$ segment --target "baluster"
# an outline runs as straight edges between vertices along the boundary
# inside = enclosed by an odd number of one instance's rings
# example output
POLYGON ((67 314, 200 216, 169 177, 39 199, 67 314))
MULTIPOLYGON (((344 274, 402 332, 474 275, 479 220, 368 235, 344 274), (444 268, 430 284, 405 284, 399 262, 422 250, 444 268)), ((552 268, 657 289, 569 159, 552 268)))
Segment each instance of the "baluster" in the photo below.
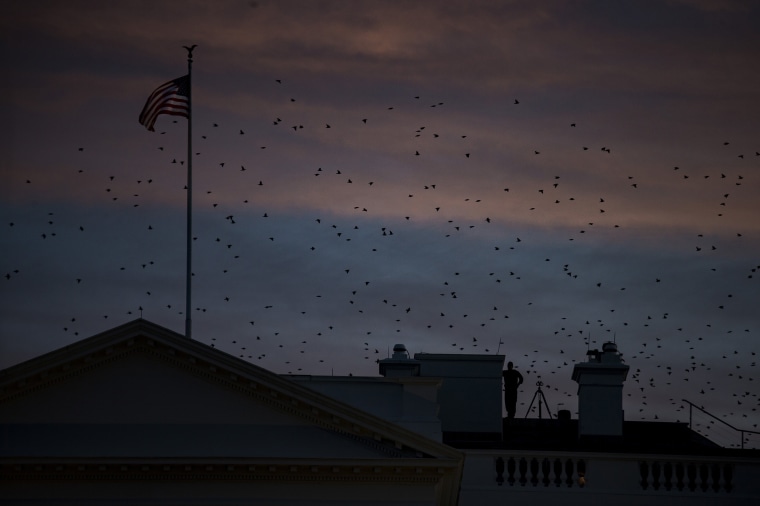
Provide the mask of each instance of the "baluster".
POLYGON ((568 458, 565 463, 566 480, 565 481, 568 487, 572 487, 573 483, 574 465, 571 459, 568 458))
POLYGON ((718 492, 720 488, 720 466, 716 463, 714 463, 711 470, 712 480, 713 481, 712 486, 714 492, 718 492))
POLYGON ((530 469, 531 477, 530 481, 533 486, 537 486, 538 482, 538 477, 539 465, 537 460, 534 456, 530 463, 530 469))
POLYGON ((672 489, 672 481, 673 467, 671 463, 667 462, 664 466, 664 477, 665 481, 664 485, 666 490, 669 491, 672 489))
POLYGON ((503 476, 505 465, 504 461, 502 457, 495 458, 496 481, 498 486, 502 486, 504 481, 504 476, 503 476))
POLYGON ((541 465, 543 477, 542 483, 547 488, 550 483, 550 476, 551 468, 549 460, 545 457, 542 462, 541 465))
POLYGON ((684 465, 681 461, 676 464, 676 469, 677 487, 679 491, 682 491, 684 487, 684 480, 683 482, 684 474, 684 465))
POLYGON ((726 464, 723 466, 724 486, 726 492, 731 492, 733 487, 732 482, 733 468, 731 464, 726 464))
POLYGON ((701 464, 699 472, 701 482, 700 484, 702 491, 707 491, 708 487, 709 470, 707 464, 701 464))
POLYGON ((559 458, 558 458, 554 460, 553 466, 555 478, 554 482, 556 486, 556 487, 560 487, 562 481, 561 477, 562 473, 562 464, 559 458))
POLYGON ((515 475, 516 465, 514 457, 510 457, 507 463, 508 478, 507 480, 511 487, 515 482, 515 475))
POLYGON ((689 463, 687 467, 688 487, 690 491, 694 491, 696 487, 696 479, 697 471, 695 463, 689 463))
POLYGON ((639 466, 640 474, 641 479, 640 484, 643 490, 646 490, 648 487, 648 480, 649 468, 647 462, 640 462, 639 466))
POLYGON ((526 475, 527 471, 527 467, 528 467, 526 459, 522 457, 519 462, 519 468, 520 476, 519 481, 522 486, 524 486, 527 482, 526 475))
POLYGON ((586 465, 584 460, 580 459, 577 463, 578 483, 580 488, 584 488, 585 484, 586 465))
POLYGON ((661 472, 660 463, 655 461, 651 467, 652 481, 652 485, 654 490, 659 490, 660 486, 660 470, 661 472))

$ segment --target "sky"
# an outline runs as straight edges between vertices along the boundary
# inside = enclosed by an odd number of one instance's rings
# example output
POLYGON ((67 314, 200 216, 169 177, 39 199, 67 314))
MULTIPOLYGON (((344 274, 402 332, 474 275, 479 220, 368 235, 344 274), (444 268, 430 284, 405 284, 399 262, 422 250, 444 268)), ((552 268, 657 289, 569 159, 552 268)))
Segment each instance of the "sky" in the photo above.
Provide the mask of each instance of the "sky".
POLYGON ((759 431, 757 353, 760 349, 760 33, 760 5, 751 1, 365 1, 59 1, 6 2, 0 25, 3 58, 0 211, 0 368, 8 367, 141 317, 183 334, 185 323, 187 119, 162 115, 150 133, 137 120, 148 95, 160 84, 188 73, 186 45, 195 44, 192 71, 193 274, 192 338, 280 374, 378 375, 377 363, 399 342, 411 352, 504 354, 526 378, 517 404, 523 417, 540 380, 551 411, 578 409, 572 365, 586 360, 586 351, 615 340, 630 371, 623 390, 626 420, 689 421, 688 399, 718 419, 693 411, 695 427, 725 445, 738 445, 740 437, 719 422, 759 431))

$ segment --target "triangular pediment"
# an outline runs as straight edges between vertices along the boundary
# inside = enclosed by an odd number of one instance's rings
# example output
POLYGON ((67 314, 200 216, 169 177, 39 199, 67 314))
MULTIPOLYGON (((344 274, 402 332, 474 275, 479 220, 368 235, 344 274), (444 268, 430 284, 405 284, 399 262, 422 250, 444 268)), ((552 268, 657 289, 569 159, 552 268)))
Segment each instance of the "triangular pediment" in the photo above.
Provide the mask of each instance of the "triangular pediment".
POLYGON ((192 455, 303 458, 393 458, 424 457, 459 460, 456 451, 304 387, 271 372, 149 322, 139 319, 0 372, 0 422, 4 424, 4 455, 20 450, 21 441, 38 441, 24 452, 55 451, 64 457, 73 441, 96 441, 90 449, 79 444, 77 451, 127 456, 164 452, 166 457, 192 455))

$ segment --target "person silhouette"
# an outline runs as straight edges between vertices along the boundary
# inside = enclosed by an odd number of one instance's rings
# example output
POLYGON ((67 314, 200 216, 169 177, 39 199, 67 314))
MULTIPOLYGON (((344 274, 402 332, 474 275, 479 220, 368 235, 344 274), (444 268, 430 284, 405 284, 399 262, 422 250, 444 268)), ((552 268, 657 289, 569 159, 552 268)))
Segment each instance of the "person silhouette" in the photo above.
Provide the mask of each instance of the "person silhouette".
POLYGON ((520 372, 513 369, 513 364, 510 360, 507 365, 507 369, 502 372, 504 384, 504 400, 508 418, 511 419, 515 418, 517 395, 517 389, 523 382, 523 377, 520 372))

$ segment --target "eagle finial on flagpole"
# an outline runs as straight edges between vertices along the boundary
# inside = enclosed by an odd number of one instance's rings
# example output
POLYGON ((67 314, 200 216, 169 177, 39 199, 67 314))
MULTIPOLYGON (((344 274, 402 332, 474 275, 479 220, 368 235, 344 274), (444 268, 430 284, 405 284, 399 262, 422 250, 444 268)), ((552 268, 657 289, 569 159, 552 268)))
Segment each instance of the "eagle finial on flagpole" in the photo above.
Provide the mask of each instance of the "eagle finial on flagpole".
POLYGON ((197 44, 193 44, 192 46, 183 46, 188 52, 188 59, 192 59, 192 54, 193 50, 197 47, 197 44))

